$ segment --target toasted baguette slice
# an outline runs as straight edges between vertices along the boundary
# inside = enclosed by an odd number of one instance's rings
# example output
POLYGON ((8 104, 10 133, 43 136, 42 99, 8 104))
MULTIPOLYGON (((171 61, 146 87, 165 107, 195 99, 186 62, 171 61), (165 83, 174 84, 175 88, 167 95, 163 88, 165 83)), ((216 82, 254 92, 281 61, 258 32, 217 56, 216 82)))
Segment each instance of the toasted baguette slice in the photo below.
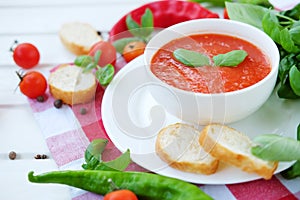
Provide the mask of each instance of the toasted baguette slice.
POLYGON ((54 98, 60 99, 65 103, 70 105, 84 103, 91 101, 94 97, 96 91, 97 83, 94 74, 91 72, 82 73, 82 68, 74 65, 64 64, 60 66, 55 70, 51 73, 48 80, 50 92, 54 98))
POLYGON ((102 40, 102 38, 94 28, 90 25, 86 23, 76 22, 72 22, 64 24, 63 25, 59 31, 59 35, 62 42, 67 49, 76 55, 84 55, 89 53, 89 51, 93 44, 97 42, 102 40))
POLYGON ((209 154, 204 151, 198 142, 200 133, 198 130, 191 126, 183 124, 178 123, 176 124, 170 125, 162 129, 158 134, 156 142, 156 152, 159 157, 166 162, 172 167, 183 171, 196 173, 207 174, 211 174, 215 173, 218 167, 218 160, 213 157, 209 154))
POLYGON ((278 165, 278 162, 274 162, 266 161, 252 155, 251 151, 251 147, 255 145, 253 143, 249 137, 234 129, 224 125, 212 124, 205 127, 202 131, 198 142, 202 145, 205 150, 215 157, 221 161, 228 163, 240 168, 244 171, 252 173, 252 172, 256 173, 262 177, 267 180, 271 178, 278 165))

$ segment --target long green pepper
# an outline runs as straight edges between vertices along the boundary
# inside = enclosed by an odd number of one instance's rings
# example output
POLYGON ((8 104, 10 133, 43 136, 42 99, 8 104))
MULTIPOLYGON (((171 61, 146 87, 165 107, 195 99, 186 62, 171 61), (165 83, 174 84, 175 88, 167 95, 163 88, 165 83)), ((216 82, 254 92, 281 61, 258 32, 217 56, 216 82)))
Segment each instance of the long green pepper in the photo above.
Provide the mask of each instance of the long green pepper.
POLYGON ((142 172, 126 172, 112 171, 90 170, 67 170, 65 171, 54 171, 45 173, 38 175, 34 175, 34 172, 29 172, 28 176, 29 182, 42 183, 56 183, 63 184, 83 189, 95 193, 103 195, 113 191, 111 180, 119 189, 126 189, 130 190, 136 194, 140 200, 184 200, 188 199, 197 200, 209 200, 213 199, 196 186, 192 184, 176 179, 154 174, 142 172))

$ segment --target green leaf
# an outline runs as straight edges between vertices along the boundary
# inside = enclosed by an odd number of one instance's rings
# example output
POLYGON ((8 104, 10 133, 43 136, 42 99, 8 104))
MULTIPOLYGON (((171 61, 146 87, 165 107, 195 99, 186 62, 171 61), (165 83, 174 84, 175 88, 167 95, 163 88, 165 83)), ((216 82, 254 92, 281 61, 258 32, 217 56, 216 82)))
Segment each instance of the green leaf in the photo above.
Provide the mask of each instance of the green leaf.
POLYGON ((89 162, 92 157, 94 157, 99 160, 101 160, 101 155, 105 148, 108 142, 108 140, 106 139, 94 139, 88 146, 85 152, 85 161, 88 162, 89 162))
POLYGON ((293 53, 299 52, 299 48, 297 47, 293 41, 291 36, 287 28, 286 28, 280 31, 280 43, 283 48, 287 51, 293 53))
POLYGON ((274 134, 263 134, 254 138, 253 141, 257 146, 252 147, 251 151, 253 155, 265 160, 276 161, 289 161, 300 160, 300 141, 290 138, 281 136, 274 134))
POLYGON ((281 43, 280 34, 281 29, 283 28, 279 23, 278 19, 275 14, 269 11, 263 16, 262 24, 263 30, 263 31, 271 37, 274 41, 275 42, 279 44, 281 43))
POLYGON ((141 41, 142 40, 136 37, 126 37, 128 38, 123 38, 115 41, 113 42, 113 46, 115 47, 117 52, 121 54, 123 54, 123 51, 126 45, 131 42, 137 41, 141 41))
POLYGON ((128 15, 127 15, 126 19, 126 23, 128 30, 133 36, 137 37, 141 37, 142 33, 141 32, 141 28, 139 24, 133 20, 130 14, 128 15))
POLYGON ((108 142, 108 140, 106 139, 94 139, 88 146, 85 152, 84 156, 86 164, 84 164, 81 166, 85 169, 94 169, 102 160, 101 156, 108 142))
POLYGON ((243 22, 251 25, 256 27, 260 29, 262 29, 262 19, 266 12, 269 12, 269 10, 261 6, 253 5, 250 4, 236 3, 225 2, 225 3, 229 18, 232 20, 243 22))
POLYGON ((238 65, 244 61, 244 60, 247 56, 248 55, 246 51, 242 50, 234 50, 224 54, 220 54, 213 57, 213 59, 215 66, 221 66, 234 67, 238 65))
POLYGON ((91 71, 91 70, 96 68, 97 66, 98 65, 94 62, 89 63, 83 70, 83 74, 84 73, 91 71))
POLYGON ((104 68, 99 68, 96 72, 96 77, 99 82, 102 86, 107 86, 111 81, 114 75, 114 69, 113 65, 109 64, 103 67, 104 68))
POLYGON ((280 86, 278 90, 277 91, 278 96, 279 98, 288 99, 299 99, 300 97, 300 96, 299 96, 295 94, 290 86, 289 81, 287 81, 283 84, 280 84, 280 86))
POLYGON ((102 51, 101 50, 97 50, 94 55, 94 61, 97 65, 99 61, 100 59, 100 55, 101 57, 102 51))
POLYGON ((143 32, 143 36, 141 37, 146 38, 149 36, 150 36, 154 29, 153 19, 153 15, 150 9, 148 8, 147 8, 141 18, 141 27, 143 32))
POLYGON ((74 64, 80 67, 85 67, 92 62, 93 62, 93 57, 91 56, 85 55, 80 56, 76 57, 75 62, 74 60, 74 64))
POLYGON ((300 72, 296 66, 294 66, 290 69, 289 73, 289 77, 290 85, 293 91, 296 95, 300 96, 300 72))
POLYGON ((198 52, 184 49, 176 49, 173 53, 173 55, 177 61, 181 62, 182 63, 187 66, 193 67, 197 67, 206 66, 210 65, 210 58, 205 55, 198 52))
POLYGON ((131 161, 130 155, 130 151, 128 150, 121 155, 115 159, 110 161, 100 163, 95 169, 96 170, 110 170, 123 171, 127 168, 131 161))

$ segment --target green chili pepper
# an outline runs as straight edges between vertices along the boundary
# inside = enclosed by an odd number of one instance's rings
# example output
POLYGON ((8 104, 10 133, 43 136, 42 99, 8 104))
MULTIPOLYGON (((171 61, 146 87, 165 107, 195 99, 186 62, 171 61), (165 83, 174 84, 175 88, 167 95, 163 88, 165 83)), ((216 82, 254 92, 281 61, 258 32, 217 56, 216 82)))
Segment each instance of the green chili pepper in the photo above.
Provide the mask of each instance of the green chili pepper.
POLYGON ((149 199, 156 200, 158 199, 163 200, 184 200, 188 199, 199 200, 208 200, 213 199, 201 190, 195 185, 173 178, 165 177, 160 175, 142 172, 127 172, 109 171, 87 170, 68 170, 66 171, 54 171, 38 175, 34 175, 34 172, 29 172, 28 177, 29 181, 37 183, 56 183, 63 184, 83 189, 95 193, 104 195, 114 190, 110 182, 112 181, 119 189, 128 189, 135 193, 139 198, 139 200, 149 199))

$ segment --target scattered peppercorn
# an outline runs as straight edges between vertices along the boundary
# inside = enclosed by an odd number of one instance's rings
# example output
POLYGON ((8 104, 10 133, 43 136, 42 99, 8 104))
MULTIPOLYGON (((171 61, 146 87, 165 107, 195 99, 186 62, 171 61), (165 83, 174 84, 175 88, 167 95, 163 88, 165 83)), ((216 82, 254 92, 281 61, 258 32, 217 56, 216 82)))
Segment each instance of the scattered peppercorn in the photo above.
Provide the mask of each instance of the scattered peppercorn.
POLYGON ((15 159, 17 155, 16 152, 12 151, 10 152, 9 153, 9 159, 14 160, 15 159))
POLYGON ((60 108, 62 107, 63 103, 61 99, 58 99, 54 101, 54 106, 59 109, 60 108))
POLYGON ((38 154, 33 158, 38 159, 47 159, 48 158, 47 155, 44 154, 40 155, 42 154, 38 154))
POLYGON ((102 32, 101 31, 97 31, 97 33, 100 37, 102 34, 102 32))
POLYGON ((87 113, 87 109, 85 108, 81 108, 80 110, 80 114, 85 115, 87 113))
POLYGON ((44 96, 40 95, 42 96, 38 96, 36 100, 39 102, 44 102, 45 100, 44 96))

